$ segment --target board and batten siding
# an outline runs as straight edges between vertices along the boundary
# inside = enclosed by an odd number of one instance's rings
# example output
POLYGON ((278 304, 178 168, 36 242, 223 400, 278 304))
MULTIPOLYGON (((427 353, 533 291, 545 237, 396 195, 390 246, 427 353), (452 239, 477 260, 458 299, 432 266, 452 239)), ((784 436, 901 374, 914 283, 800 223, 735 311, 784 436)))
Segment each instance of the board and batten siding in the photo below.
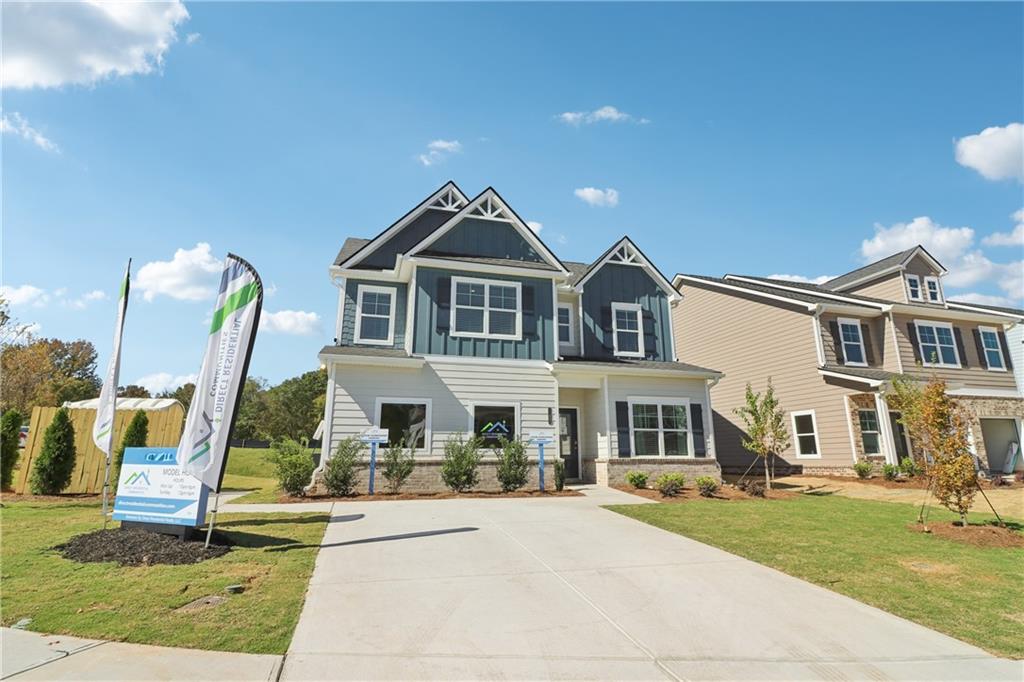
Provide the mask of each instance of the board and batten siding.
MULTIPOLYGON (((431 445, 427 451, 417 452, 417 456, 442 456, 445 439, 454 434, 467 434, 471 427, 471 404, 481 405, 517 403, 519 408, 518 436, 539 430, 552 431, 555 425, 548 421, 557 407, 557 384, 549 369, 542 366, 511 367, 495 363, 430 360, 420 368, 393 368, 376 366, 332 365, 334 384, 330 453, 343 438, 361 433, 374 424, 377 397, 417 399, 431 398, 431 445)), ((527 448, 532 456, 537 454, 535 445, 527 448)))
POLYGON ((583 316, 583 349, 586 358, 614 358, 614 348, 611 303, 640 304, 643 313, 645 358, 649 360, 672 361, 671 316, 667 296, 644 268, 607 262, 585 284, 581 299, 581 312, 583 316))
POLYGON ((465 218, 429 246, 425 253, 435 253, 497 258, 536 263, 543 263, 544 259, 523 237, 510 223, 476 218, 465 218))
POLYGON ((560 294, 557 301, 561 305, 568 305, 571 309, 571 317, 570 322, 572 329, 572 337, 573 343, 565 345, 559 344, 559 351, 561 356, 579 356, 580 352, 579 297, 575 295, 570 295, 560 294))
POLYGON ((428 208, 418 217, 377 247, 373 252, 368 254, 357 266, 384 269, 390 269, 394 267, 397 254, 402 253, 407 253, 417 244, 433 232, 454 215, 449 211, 438 209, 428 208))
POLYGON ((407 285, 403 283, 395 283, 375 281, 348 279, 345 284, 344 293, 345 298, 344 303, 341 336, 339 344, 345 346, 365 346, 378 348, 383 347, 404 348, 407 304, 407 285), (355 337, 356 311, 358 300, 358 290, 360 286, 369 286, 387 288, 394 290, 392 302, 394 309, 394 326, 393 343, 388 347, 381 344, 358 344, 354 342, 355 337))
POLYGON ((422 267, 417 269, 415 299, 413 353, 419 355, 449 355, 473 357, 554 361, 553 289, 552 280, 422 267), (518 340, 472 338, 451 336, 449 326, 451 306, 454 302, 444 296, 446 292, 450 296, 451 277, 462 277, 522 283, 523 296, 522 337, 518 340), (527 307, 532 297, 532 310, 527 307))
POLYGON ((764 392, 770 377, 786 417, 786 425, 792 434, 791 411, 815 410, 821 458, 797 458, 792 443, 781 458, 792 464, 808 467, 849 467, 853 462, 844 397, 861 391, 855 384, 848 387, 827 383, 819 373, 812 315, 803 308, 739 293, 728 293, 706 286, 685 282, 682 291, 682 301, 674 307, 673 316, 677 353, 682 361, 716 369, 726 374, 711 391, 718 461, 725 467, 747 467, 754 457, 742 447, 744 423, 734 410, 742 406, 747 382, 758 392, 764 392))

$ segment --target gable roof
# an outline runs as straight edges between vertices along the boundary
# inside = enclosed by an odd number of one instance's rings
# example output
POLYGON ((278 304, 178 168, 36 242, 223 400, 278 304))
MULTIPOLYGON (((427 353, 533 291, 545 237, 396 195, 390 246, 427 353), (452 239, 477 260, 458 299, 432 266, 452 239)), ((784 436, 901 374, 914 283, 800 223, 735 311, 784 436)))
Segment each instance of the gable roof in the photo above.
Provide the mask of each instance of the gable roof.
POLYGON ((588 280, 605 265, 609 263, 639 267, 646 269, 651 277, 667 294, 671 298, 677 297, 678 293, 669 280, 646 256, 642 251, 628 236, 624 236, 601 255, 581 274, 571 282, 577 291, 581 291, 588 280))
POLYGON ((835 299, 828 298, 810 293, 780 290, 771 286, 758 284, 741 280, 734 280, 709 276, 685 274, 680 273, 675 276, 674 281, 679 282, 687 280, 705 283, 715 287, 736 290, 758 296, 809 307, 817 304, 836 303, 835 299))
POLYGON ((902 269, 906 264, 916 256, 920 255, 930 262, 940 274, 946 274, 946 270, 923 246, 918 245, 909 249, 896 253, 827 281, 820 286, 826 289, 840 291, 861 282, 865 282, 902 269))
POLYGON ((999 314, 1003 314, 1009 317, 1024 321, 1024 310, 1010 307, 986 305, 963 301, 947 300, 948 306, 966 310, 977 310, 999 314))

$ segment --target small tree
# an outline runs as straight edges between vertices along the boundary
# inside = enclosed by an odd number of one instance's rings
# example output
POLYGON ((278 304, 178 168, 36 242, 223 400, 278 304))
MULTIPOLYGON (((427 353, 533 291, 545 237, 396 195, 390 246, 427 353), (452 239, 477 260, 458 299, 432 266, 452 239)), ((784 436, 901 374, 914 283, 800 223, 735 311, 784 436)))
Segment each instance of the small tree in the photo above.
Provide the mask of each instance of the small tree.
POLYGON ((20 428, 22 423, 22 416, 17 410, 11 409, 4 413, 0 419, 0 489, 10 489, 13 483, 13 474, 19 453, 20 428))
POLYGON ((331 496, 348 496, 354 492, 361 455, 365 445, 357 436, 352 436, 339 441, 333 456, 324 465, 323 480, 324 486, 331 496))
POLYGON ((465 442, 461 433, 449 436, 444 445, 444 456, 441 468, 442 479, 446 486, 458 493, 465 492, 477 485, 479 478, 478 466, 482 456, 480 452, 481 439, 474 437, 465 442))
POLYGON ((42 448, 33 468, 30 483, 31 493, 38 495, 56 495, 70 484, 75 465, 74 429, 67 408, 60 408, 56 413, 53 420, 44 433, 42 448))
POLYGON ((275 464, 279 483, 282 490, 291 496, 303 496, 305 487, 310 482, 315 466, 310 451, 303 444, 291 439, 283 439, 273 443, 270 460, 275 464))
POLYGON ((528 477, 529 461, 526 453, 524 444, 520 439, 516 438, 509 440, 502 436, 499 440, 499 449, 497 450, 498 462, 496 470, 496 476, 504 492, 511 492, 519 489, 526 485, 528 477))
POLYGON ((144 447, 148 439, 148 417, 144 410, 138 410, 133 416, 126 429, 120 445, 117 449, 113 458, 111 476, 111 486, 113 490, 117 490, 125 449, 129 447, 144 447))
POLYGON ((389 493, 398 494, 401 488, 412 473, 415 467, 414 450, 415 439, 406 434, 406 444, 396 443, 388 447, 384 452, 382 458, 382 476, 387 481, 389 493))
POLYGON ((770 377, 764 394, 755 393, 748 382, 746 389, 744 406, 736 409, 735 413, 743 419, 746 427, 746 437, 741 441, 744 448, 763 459, 766 487, 771 490, 771 479, 769 467, 769 459, 788 447, 790 443, 790 437, 785 425, 785 414, 779 406, 770 377))

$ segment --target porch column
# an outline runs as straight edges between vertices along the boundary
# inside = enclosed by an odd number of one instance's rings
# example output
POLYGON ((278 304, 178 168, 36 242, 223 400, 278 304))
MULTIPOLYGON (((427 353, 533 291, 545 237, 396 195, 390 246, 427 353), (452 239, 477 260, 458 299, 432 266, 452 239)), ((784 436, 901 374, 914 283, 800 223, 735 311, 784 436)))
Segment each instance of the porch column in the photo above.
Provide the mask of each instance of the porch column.
POLYGON ((894 442, 894 435, 892 429, 892 424, 889 418, 889 409, 886 399, 879 391, 874 394, 875 399, 876 413, 881 436, 881 445, 886 463, 895 465, 898 464, 894 442))

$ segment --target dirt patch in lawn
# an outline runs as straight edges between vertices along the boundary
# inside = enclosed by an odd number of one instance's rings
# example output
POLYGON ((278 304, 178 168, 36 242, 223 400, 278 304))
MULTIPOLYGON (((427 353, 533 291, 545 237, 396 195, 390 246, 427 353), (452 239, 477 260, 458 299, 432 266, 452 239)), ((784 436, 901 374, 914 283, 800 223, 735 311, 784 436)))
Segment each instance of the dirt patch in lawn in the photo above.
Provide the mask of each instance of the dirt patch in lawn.
MULTIPOLYGON (((965 527, 956 525, 952 522, 928 523, 928 529, 931 534, 947 539, 979 547, 1008 548, 1024 548, 1024 534, 1010 528, 984 524, 970 524, 965 527)), ((908 525, 909 529, 915 532, 925 533, 924 527, 917 523, 908 525)))
POLYGON ((660 502, 675 503, 699 500, 732 500, 785 499, 794 497, 798 493, 776 490, 768 491, 765 498, 754 497, 729 485, 722 485, 712 497, 702 497, 697 488, 685 487, 680 494, 674 497, 663 496, 658 490, 645 488, 640 489, 629 486, 611 486, 618 490, 660 502))
MULTIPOLYGON (((857 483, 892 489, 914 489, 923 490, 928 487, 928 478, 924 476, 918 476, 910 478, 888 480, 881 476, 874 476, 866 479, 850 476, 822 475, 816 477, 844 483, 857 483)), ((992 489, 1005 489, 1010 490, 1018 488, 1024 488, 1024 483, 1017 481, 995 484, 991 481, 979 479, 982 488, 987 490, 992 489)))
POLYGON ((949 564, 921 559, 907 560, 899 560, 898 563, 906 569, 917 574, 928 576, 944 577, 956 574, 960 571, 956 566, 949 564))
MULTIPOLYGON (((0 502, 6 503, 23 502, 66 502, 70 501, 83 502, 99 501, 103 498, 101 494, 87 493, 73 493, 53 495, 34 495, 26 493, 21 494, 10 491, 4 491, 0 497, 0 502)), ((109 498, 113 501, 113 493, 109 498)))
POLYGON ((205 549, 202 541, 181 541, 177 537, 136 529, 123 529, 117 528, 90 532, 73 537, 69 541, 54 548, 66 558, 77 562, 116 562, 123 566, 145 566, 159 564, 181 565, 194 563, 221 556, 230 551, 229 541, 217 532, 213 533, 210 547, 205 549))
POLYGON ((349 496, 335 497, 323 495, 314 495, 302 497, 295 497, 283 495, 278 499, 281 503, 325 502, 356 502, 402 500, 428 500, 474 498, 496 499, 505 498, 558 497, 571 497, 582 496, 581 492, 574 490, 566 489, 562 491, 547 490, 542 492, 538 490, 521 490, 512 492, 486 491, 473 491, 465 493, 444 492, 430 493, 402 492, 397 494, 381 491, 372 496, 364 492, 354 494, 349 496))

